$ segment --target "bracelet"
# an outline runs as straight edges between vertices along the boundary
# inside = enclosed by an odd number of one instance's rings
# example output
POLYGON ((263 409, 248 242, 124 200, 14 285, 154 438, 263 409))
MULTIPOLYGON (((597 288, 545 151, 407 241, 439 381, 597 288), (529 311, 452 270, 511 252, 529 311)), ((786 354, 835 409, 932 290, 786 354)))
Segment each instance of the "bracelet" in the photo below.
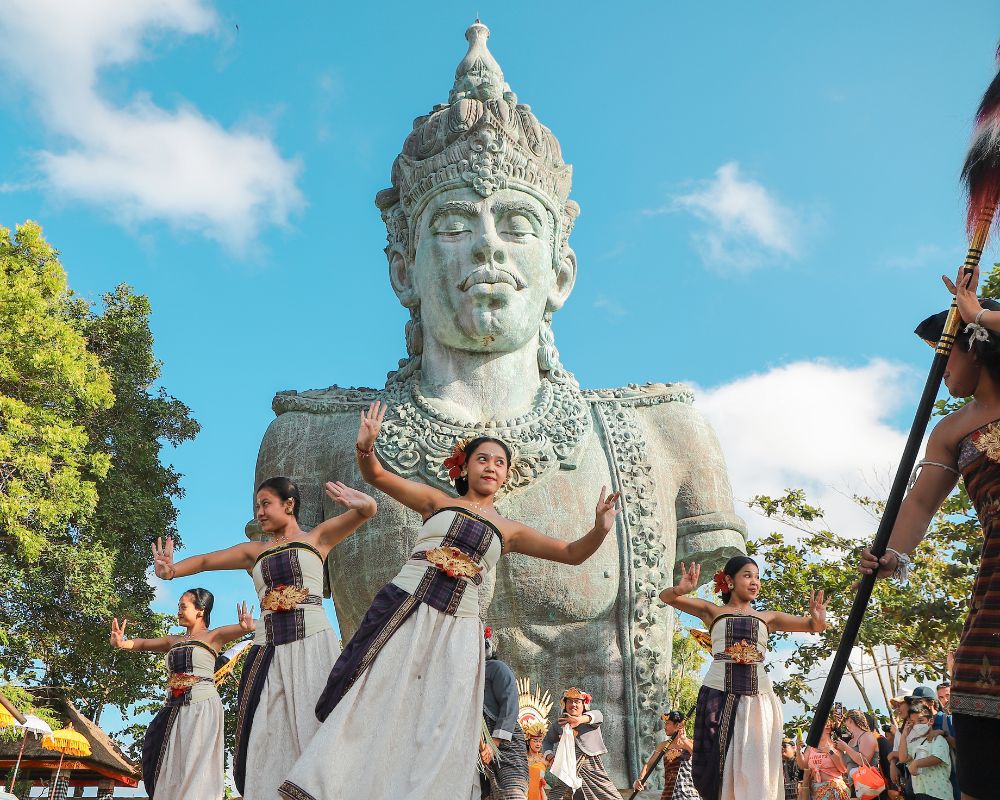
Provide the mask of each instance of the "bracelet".
POLYGON ((892 548, 886 548, 886 553, 892 553, 896 556, 897 562, 897 566, 890 577, 904 584, 908 582, 909 571, 912 564, 912 561, 909 556, 898 551, 892 548))
POLYGON ((373 444, 369 450, 363 450, 356 442, 355 447, 359 458, 366 458, 372 455, 375 449, 373 444))
POLYGON ((990 309, 982 308, 977 314, 974 320, 974 324, 978 325, 982 324, 980 323, 981 317, 990 309))

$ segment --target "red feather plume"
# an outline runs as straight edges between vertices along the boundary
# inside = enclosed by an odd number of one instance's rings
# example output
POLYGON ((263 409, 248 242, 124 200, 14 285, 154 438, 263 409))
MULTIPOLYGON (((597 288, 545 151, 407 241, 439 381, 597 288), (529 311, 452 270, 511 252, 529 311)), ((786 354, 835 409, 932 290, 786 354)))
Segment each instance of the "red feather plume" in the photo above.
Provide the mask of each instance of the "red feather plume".
MULTIPOLYGON (((985 93, 978 109, 970 147, 962 171, 962 179, 966 185, 968 196, 967 224, 970 237, 980 221, 993 219, 1000 194, 1000 72, 998 72, 985 93)), ((996 56, 1000 62, 1000 48, 996 56)))

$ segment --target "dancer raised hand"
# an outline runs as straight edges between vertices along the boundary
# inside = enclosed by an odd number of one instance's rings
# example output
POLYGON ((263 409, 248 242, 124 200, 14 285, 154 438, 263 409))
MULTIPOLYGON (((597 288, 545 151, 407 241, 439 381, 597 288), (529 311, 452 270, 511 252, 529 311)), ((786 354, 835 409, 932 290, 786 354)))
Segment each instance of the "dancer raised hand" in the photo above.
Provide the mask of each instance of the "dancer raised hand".
POLYGON ((370 454, 379 434, 388 406, 380 401, 372 402, 368 409, 360 411, 360 423, 356 446, 359 453, 370 454))

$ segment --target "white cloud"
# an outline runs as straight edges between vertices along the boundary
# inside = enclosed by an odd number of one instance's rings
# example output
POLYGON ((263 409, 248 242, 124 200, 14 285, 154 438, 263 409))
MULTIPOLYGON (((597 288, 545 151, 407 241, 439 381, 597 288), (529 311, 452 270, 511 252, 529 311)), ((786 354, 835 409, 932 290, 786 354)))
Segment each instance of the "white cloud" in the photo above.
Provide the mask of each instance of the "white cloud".
POLYGON ((692 192, 674 197, 669 204, 661 208, 644 212, 649 216, 681 210, 690 212, 706 224, 705 228, 693 234, 692 238, 705 264, 711 267, 725 267, 746 271, 800 255, 803 224, 793 211, 780 203, 764 185, 741 176, 739 164, 733 160, 717 168, 713 180, 704 181, 692 192))
POLYGON ((593 302, 593 308, 603 312, 611 317, 625 317, 627 313, 625 309, 620 303, 613 299, 601 294, 593 302))
POLYGON ((951 267, 951 261, 956 260, 956 254, 959 250, 949 251, 939 245, 923 243, 910 252, 888 256, 884 259, 883 265, 889 269, 908 270, 926 267, 936 263, 941 266, 942 272, 949 273, 949 278, 956 270, 951 267))
POLYGON ((748 510, 744 503, 756 494, 777 495, 787 488, 805 488, 810 504, 822 507, 833 530, 847 534, 873 533, 876 522, 850 499, 853 493, 884 496, 904 446, 905 434, 888 422, 901 405, 913 401, 916 375, 907 367, 878 359, 860 367, 846 367, 823 361, 796 362, 697 393, 697 405, 712 424, 721 442, 737 501, 753 535, 772 531, 774 523, 748 510))
POLYGON ((228 130, 185 103, 175 110, 162 109, 143 94, 120 106, 100 95, 99 72, 110 67, 123 67, 145 56, 147 43, 155 37, 209 34, 217 29, 218 19, 206 0, 95 0, 67 3, 56 0, 9 0, 0 16, 0 35, 4 42, 0 60, 12 77, 28 88, 34 105, 48 131, 63 147, 37 153, 37 165, 53 195, 95 204, 110 209, 123 224, 162 220, 176 227, 199 232, 237 251, 249 248, 261 227, 287 224, 289 216, 305 204, 296 182, 301 166, 297 160, 283 158, 267 135, 247 129, 228 130))

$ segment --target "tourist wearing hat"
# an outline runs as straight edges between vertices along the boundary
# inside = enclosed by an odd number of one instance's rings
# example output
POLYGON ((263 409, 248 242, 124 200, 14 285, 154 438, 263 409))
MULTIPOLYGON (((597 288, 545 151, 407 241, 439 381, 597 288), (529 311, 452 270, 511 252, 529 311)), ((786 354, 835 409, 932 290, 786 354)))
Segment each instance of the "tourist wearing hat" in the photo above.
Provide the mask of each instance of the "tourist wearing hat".
MULTIPOLYGON (((546 758, 551 760, 562 735, 563 726, 570 725, 574 739, 577 771, 582 781, 582 787, 578 791, 582 793, 584 800, 621 800, 621 796, 611 779, 603 763, 602 756, 608 752, 600 729, 604 719, 601 711, 591 708, 592 696, 572 686, 565 691, 562 697, 563 712, 556 724, 551 726, 543 744, 546 758)), ((574 792, 567 788, 559 800, 572 800, 574 792)))
POLYGON ((483 738, 480 755, 483 767, 480 777, 481 797, 495 800, 526 800, 529 780, 525 738, 519 722, 519 694, 516 678, 511 668, 496 657, 497 651, 491 628, 487 626, 484 630, 486 664, 483 714, 490 740, 483 738))
POLYGON ((685 715, 679 711, 673 710, 660 715, 667 739, 656 747, 640 772, 640 776, 633 785, 634 790, 643 791, 659 754, 662 753, 662 760, 664 768, 664 787, 659 800, 702 800, 694 786, 691 770, 693 744, 687 736, 685 729, 685 715))
MULTIPOLYGON (((953 397, 972 399, 942 419, 930 434, 922 467, 901 506, 885 554, 877 559, 868 549, 862 551, 859 566, 861 573, 906 580, 910 556, 925 535, 931 520, 962 478, 983 530, 982 554, 960 643, 955 653, 951 692, 951 708, 955 732, 958 780, 963 793, 979 800, 997 795, 995 763, 1000 730, 1000 604, 1000 460, 1000 303, 977 299, 978 269, 968 276, 960 270, 955 284, 946 281, 954 292, 963 321, 947 362, 943 380, 953 397)), ((928 343, 936 343, 943 334, 945 311, 922 322, 915 332, 928 343)))

